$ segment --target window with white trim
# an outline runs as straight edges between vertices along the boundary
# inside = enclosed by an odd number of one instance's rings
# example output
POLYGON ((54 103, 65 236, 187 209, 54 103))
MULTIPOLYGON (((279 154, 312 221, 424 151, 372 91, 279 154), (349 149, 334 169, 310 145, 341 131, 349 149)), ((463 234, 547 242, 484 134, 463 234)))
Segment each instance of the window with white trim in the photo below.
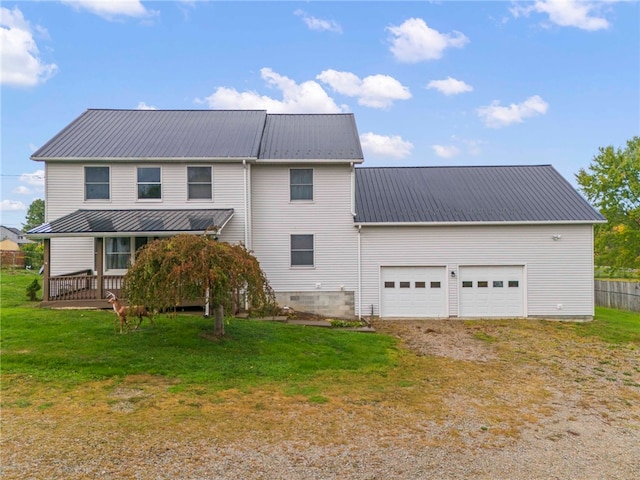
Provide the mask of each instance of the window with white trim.
POLYGON ((162 199, 161 176, 161 171, 160 167, 137 167, 137 198, 145 200, 148 199, 162 199))
POLYGON ((110 170, 108 166, 84 166, 85 182, 85 200, 110 200, 110 170))
POLYGON ((297 234, 292 234, 290 240, 291 244, 291 267, 314 267, 314 235, 310 234, 301 235, 297 234))
POLYGON ((111 237, 106 239, 106 270, 125 270, 128 268, 131 257, 131 237, 111 237))
POLYGON ((187 166, 187 178, 188 200, 212 200, 212 168, 209 166, 187 166))
POLYGON ((302 168, 292 169, 290 171, 290 201, 297 201, 304 200, 308 201, 313 200, 313 169, 309 168, 301 169, 302 168))

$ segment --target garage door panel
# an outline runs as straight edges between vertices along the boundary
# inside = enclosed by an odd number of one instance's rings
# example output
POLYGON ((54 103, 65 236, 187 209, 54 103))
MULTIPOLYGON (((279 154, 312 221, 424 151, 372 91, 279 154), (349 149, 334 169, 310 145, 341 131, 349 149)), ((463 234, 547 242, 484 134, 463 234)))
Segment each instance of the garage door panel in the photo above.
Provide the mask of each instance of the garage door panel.
POLYGON ((446 315, 444 280, 446 276, 445 267, 381 267, 381 288, 382 292, 381 305, 381 317, 430 318, 442 317, 446 315))
POLYGON ((469 266, 460 268, 460 316, 465 317, 524 317, 524 293, 523 284, 524 266, 469 266))

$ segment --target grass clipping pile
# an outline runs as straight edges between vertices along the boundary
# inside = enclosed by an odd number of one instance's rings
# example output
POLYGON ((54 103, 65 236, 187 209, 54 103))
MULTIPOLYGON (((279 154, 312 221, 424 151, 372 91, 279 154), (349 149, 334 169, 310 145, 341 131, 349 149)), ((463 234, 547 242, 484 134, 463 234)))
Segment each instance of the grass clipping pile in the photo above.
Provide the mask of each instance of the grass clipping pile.
MULTIPOLYGON (((309 388, 321 392, 322 403, 307 395, 287 392, 285 385, 270 385, 243 392, 234 390, 212 393, 197 389, 175 389, 162 377, 145 376, 91 383, 72 391, 54 392, 65 401, 49 405, 52 392, 40 392, 43 398, 31 408, 12 407, 3 413, 2 478, 83 478, 348 479, 396 478, 401 479, 527 479, 536 478, 619 479, 640 478, 640 360, 637 345, 609 345, 598 339, 578 337, 571 327, 546 321, 420 321, 374 322, 377 331, 398 337, 401 345, 395 352, 397 367, 380 372, 321 372, 309 388)), ((26 380, 24 387, 34 399, 39 395, 26 380)))

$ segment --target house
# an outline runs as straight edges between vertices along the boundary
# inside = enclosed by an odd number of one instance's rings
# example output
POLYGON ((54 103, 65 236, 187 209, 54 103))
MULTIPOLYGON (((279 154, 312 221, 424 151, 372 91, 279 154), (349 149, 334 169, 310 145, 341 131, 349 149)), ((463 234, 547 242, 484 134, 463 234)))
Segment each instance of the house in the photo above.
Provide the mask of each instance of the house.
POLYGON ((301 310, 345 317, 374 315, 387 318, 514 317, 558 317, 589 318, 593 316, 593 224, 605 221, 552 166, 376 168, 360 167, 364 160, 353 114, 267 114, 265 110, 235 111, 91 110, 84 112, 30 157, 45 164, 46 223, 28 232, 30 238, 45 240, 44 304, 76 303, 102 305, 107 290, 118 290, 129 261, 135 261, 135 251, 150 240, 179 233, 212 234, 222 241, 244 243, 259 260, 280 303, 301 310))
POLYGON ((22 231, 16 228, 3 226, 0 225, 0 240, 8 239, 14 242, 19 245, 33 243, 32 240, 27 239, 22 231))

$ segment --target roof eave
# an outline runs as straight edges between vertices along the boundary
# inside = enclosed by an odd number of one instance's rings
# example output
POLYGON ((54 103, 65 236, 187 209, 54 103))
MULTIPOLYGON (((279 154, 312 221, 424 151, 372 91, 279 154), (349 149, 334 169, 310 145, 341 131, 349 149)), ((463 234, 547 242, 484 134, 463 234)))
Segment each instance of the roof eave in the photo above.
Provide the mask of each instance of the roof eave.
POLYGON ((254 162, 258 160, 256 156, 234 157, 134 157, 136 156, 128 157, 41 157, 31 156, 30 159, 34 161, 53 161, 86 162, 130 162, 145 161, 168 162, 241 162, 245 161, 254 162))
POLYGON ((430 222, 361 222, 355 221, 354 226, 369 227, 379 227, 390 226, 394 227, 415 226, 433 226, 497 226, 514 225, 518 226, 527 225, 564 225, 568 224, 577 225, 589 225, 607 223, 607 220, 556 220, 552 221, 468 221, 430 222))

